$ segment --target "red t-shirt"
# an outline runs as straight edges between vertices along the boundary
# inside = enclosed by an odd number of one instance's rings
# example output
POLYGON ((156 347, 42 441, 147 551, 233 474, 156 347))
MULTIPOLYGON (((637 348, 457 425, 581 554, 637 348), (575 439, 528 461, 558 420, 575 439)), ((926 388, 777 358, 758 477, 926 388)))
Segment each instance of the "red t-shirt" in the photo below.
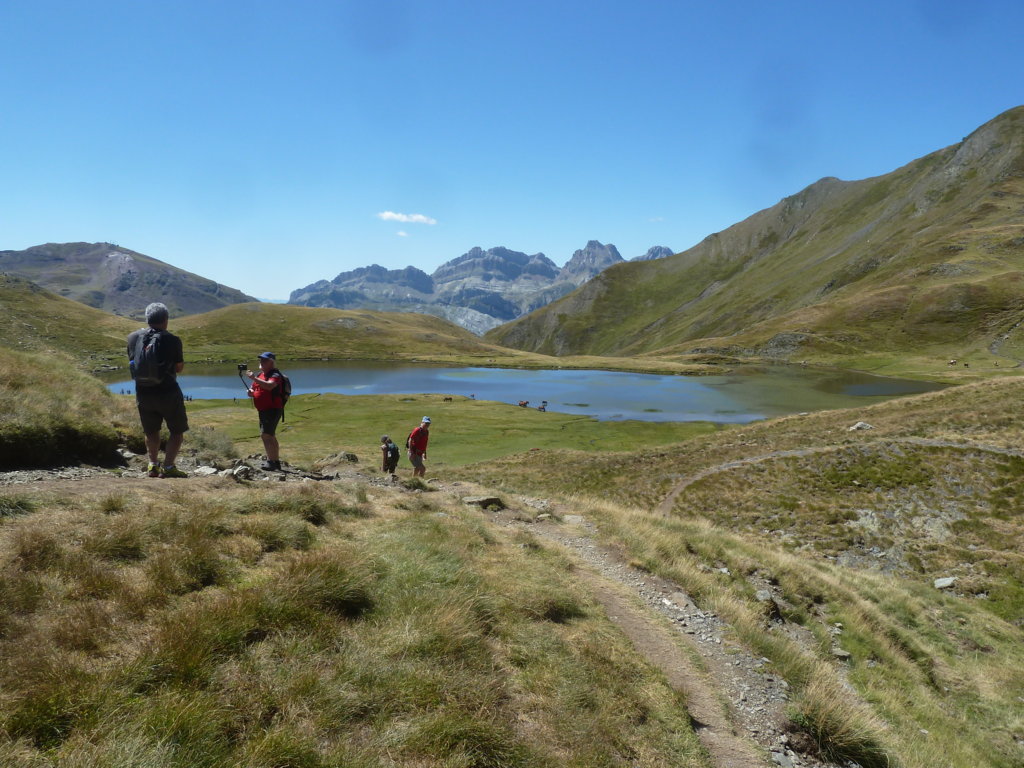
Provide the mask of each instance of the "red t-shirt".
POLYGON ((256 379, 261 379, 265 381, 270 381, 276 377, 277 379, 277 386, 270 390, 264 389, 257 384, 253 385, 253 399, 256 409, 261 411, 273 409, 282 407, 280 394, 281 382, 281 373, 275 369, 266 376, 262 370, 256 375, 256 379))
POLYGON ((411 433, 409 439, 409 447, 412 452, 422 455, 426 453, 429 436, 428 430, 421 427, 417 427, 411 433))

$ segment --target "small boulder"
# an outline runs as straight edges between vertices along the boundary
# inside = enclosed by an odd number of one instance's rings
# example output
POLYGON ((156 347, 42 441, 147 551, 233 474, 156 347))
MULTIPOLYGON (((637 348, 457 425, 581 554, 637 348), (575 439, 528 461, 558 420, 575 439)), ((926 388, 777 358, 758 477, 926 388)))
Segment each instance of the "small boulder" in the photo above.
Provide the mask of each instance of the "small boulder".
POLYGON ((949 589, 958 581, 957 577, 943 577, 934 580, 933 585, 936 589, 949 589))
POLYGON ((201 466, 197 467, 193 473, 196 476, 211 476, 219 473, 216 467, 209 466, 201 466))
POLYGON ((254 476, 254 471, 252 467, 242 464, 232 470, 232 475, 235 480, 251 480, 254 476))
POLYGON ((760 589, 755 594, 755 598, 761 605, 761 610, 764 618, 770 622, 778 623, 782 621, 781 613, 777 603, 769 590, 765 589, 760 589))
POLYGON ((852 431, 869 430, 874 428, 873 426, 867 423, 862 421, 858 421, 852 426, 848 428, 848 431, 852 431))

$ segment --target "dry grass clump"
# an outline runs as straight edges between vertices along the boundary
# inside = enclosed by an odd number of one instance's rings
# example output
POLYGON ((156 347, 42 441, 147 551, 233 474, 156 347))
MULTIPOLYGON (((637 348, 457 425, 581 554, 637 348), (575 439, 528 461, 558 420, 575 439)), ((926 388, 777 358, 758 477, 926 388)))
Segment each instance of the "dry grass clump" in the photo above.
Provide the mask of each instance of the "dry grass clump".
POLYGON ((864 768, 889 768, 893 762, 880 737, 888 729, 883 721, 849 694, 827 669, 818 669, 803 689, 797 707, 798 713, 793 720, 812 735, 822 755, 836 761, 853 761, 864 768))

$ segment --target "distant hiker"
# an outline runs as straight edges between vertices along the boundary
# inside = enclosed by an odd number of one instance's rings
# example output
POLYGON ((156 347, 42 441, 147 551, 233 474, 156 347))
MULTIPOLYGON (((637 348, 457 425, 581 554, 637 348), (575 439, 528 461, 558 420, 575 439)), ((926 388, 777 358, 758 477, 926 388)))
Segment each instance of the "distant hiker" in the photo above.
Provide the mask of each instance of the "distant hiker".
POLYGON ((406 445, 408 452, 408 457, 414 469, 413 476, 425 476, 424 460, 426 456, 427 446, 429 438, 429 429, 431 422, 430 418, 425 416, 418 427, 413 430, 407 438, 406 445))
POLYGON ((254 383, 248 392, 259 414, 260 434, 265 450, 267 459, 260 467, 266 471, 280 471, 279 444, 276 434, 277 427, 282 418, 284 409, 284 375, 276 368, 276 354, 269 352, 264 352, 259 355, 260 372, 256 373, 247 369, 244 374, 254 383))
POLYGON ((392 441, 388 435, 383 435, 381 439, 382 463, 382 472, 394 476, 399 459, 400 453, 398 446, 392 441))
POLYGON ((149 459, 147 470, 148 476, 154 478, 176 478, 187 477, 186 473, 176 468, 175 461, 183 441, 184 433, 189 429, 183 395, 175 376, 184 368, 182 341, 167 330, 169 311, 164 304, 156 302, 146 306, 145 315, 148 326, 131 333, 127 340, 127 352, 131 373, 135 383, 137 405, 149 459), (165 423, 169 433, 166 444, 163 465, 159 459, 161 426, 165 423))

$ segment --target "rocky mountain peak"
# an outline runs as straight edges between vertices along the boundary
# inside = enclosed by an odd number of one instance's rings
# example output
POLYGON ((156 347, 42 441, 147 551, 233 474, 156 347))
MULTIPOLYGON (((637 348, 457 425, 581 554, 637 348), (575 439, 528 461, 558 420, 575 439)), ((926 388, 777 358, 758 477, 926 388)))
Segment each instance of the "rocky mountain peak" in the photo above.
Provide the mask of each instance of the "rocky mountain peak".
POLYGON ((633 258, 632 261, 648 261, 663 258, 674 255, 675 251, 670 248, 663 246, 653 246, 644 254, 633 258))
POLYGON ((623 260, 616 247, 612 244, 605 245, 595 240, 590 240, 584 249, 577 250, 559 273, 559 279, 568 281, 577 286, 581 285, 608 267, 623 260))
POLYGON ((111 313, 140 318, 144 307, 152 301, 161 301, 169 307, 173 316, 201 313, 236 303, 252 302, 257 300, 241 292, 145 255, 107 242, 94 243, 76 242, 72 243, 49 243, 18 251, 8 250, 0 251, 0 270, 24 278, 56 294, 111 313))

